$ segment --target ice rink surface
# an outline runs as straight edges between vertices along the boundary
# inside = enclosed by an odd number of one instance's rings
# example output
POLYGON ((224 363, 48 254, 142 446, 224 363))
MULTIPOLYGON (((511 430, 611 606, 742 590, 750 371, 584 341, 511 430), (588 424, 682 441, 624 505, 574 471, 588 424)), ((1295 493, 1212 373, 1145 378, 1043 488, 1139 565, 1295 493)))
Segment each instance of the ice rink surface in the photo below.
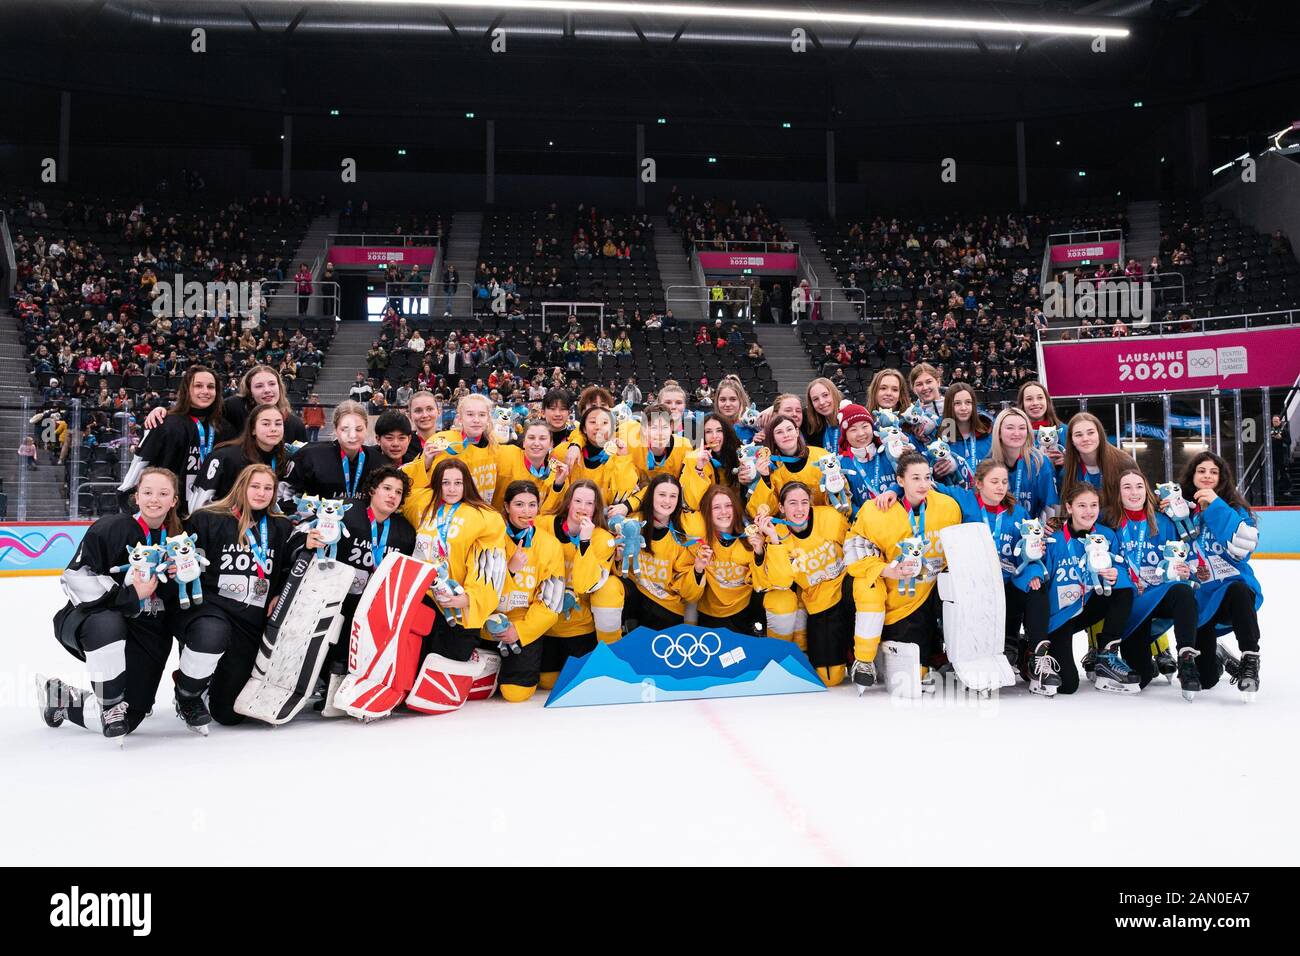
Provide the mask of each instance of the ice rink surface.
POLYGON ((1161 679, 1133 698, 1106 694, 1085 685, 1073 698, 1037 699, 1021 684, 989 702, 952 695, 911 703, 842 686, 821 694, 544 710, 542 693, 528 703, 477 702, 447 717, 400 715, 368 725, 306 713, 287 726, 213 727, 207 739, 196 737, 175 716, 166 678, 153 715, 119 747, 68 722, 55 731, 42 724, 34 702, 37 671, 87 688, 83 666, 54 642, 50 619, 63 600, 55 577, 0 581, 5 663, 0 681, 0 863, 57 865, 626 864, 972 864, 1151 865, 1285 864, 1300 858, 1295 796, 1300 784, 1294 744, 1300 729, 1300 652, 1293 633, 1300 602, 1300 561, 1259 561, 1256 566, 1267 599, 1262 609, 1262 686, 1257 702, 1247 705, 1227 679, 1189 704, 1161 679))

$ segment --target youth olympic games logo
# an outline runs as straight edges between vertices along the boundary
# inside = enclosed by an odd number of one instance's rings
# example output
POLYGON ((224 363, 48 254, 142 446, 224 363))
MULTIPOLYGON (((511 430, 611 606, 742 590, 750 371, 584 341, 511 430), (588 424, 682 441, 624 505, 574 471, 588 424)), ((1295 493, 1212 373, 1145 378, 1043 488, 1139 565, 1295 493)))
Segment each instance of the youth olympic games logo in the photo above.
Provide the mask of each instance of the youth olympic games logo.
POLYGON ((651 641, 651 650, 655 657, 661 659, 672 669, 678 669, 689 663, 695 667, 703 667, 716 655, 721 651, 722 638, 715 632, 709 631, 699 635, 683 634, 676 637, 660 633, 651 641))

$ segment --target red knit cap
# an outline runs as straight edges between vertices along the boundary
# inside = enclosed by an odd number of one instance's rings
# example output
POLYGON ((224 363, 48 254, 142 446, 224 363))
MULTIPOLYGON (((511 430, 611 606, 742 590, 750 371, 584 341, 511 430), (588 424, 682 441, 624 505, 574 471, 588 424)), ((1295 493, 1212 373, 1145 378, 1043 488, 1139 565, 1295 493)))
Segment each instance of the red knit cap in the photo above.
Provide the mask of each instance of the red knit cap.
POLYGON ((841 430, 839 444, 839 451, 840 455, 849 454, 849 447, 847 443, 847 433, 849 428, 856 423, 866 422, 872 425, 874 432, 874 421, 870 413, 864 406, 852 403, 842 406, 839 412, 839 422, 841 430))

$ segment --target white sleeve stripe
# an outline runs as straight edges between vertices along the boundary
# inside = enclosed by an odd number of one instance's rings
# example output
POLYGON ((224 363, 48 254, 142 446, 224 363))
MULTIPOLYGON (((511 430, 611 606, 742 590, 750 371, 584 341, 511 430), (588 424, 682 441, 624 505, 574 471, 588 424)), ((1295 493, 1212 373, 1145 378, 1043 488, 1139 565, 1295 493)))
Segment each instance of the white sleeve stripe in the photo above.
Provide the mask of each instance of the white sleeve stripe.
POLYGON ((107 595, 116 586, 116 582, 111 576, 97 574, 89 568, 84 567, 73 570, 65 570, 61 575, 60 584, 71 602, 75 605, 95 602, 107 595))

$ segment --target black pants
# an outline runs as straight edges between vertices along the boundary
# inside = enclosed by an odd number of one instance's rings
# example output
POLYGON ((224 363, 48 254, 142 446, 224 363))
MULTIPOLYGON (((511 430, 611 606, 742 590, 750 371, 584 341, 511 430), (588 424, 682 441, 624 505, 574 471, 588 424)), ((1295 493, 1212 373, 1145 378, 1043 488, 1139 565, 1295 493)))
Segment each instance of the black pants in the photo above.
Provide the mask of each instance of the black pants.
MULTIPOLYGON (((116 641, 124 641, 125 671, 101 699, 114 699, 121 693, 128 705, 127 722, 129 730, 134 730, 153 706, 171 648, 172 639, 168 628, 152 628, 136 626, 116 611, 102 610, 90 614, 78 628, 77 639, 84 650, 100 649, 116 641)), ((84 697, 79 695, 68 709, 69 719, 81 726, 85 726, 83 703, 84 697)), ((96 695, 101 694, 101 688, 96 686, 96 695)))
POLYGON ((852 590, 853 578, 845 574, 840 597, 833 606, 823 611, 807 615, 807 655, 814 668, 846 666, 851 654, 853 643, 854 604, 852 590))
POLYGON ((698 616, 698 624, 700 628, 724 628, 745 636, 766 635, 766 617, 762 592, 754 591, 747 605, 730 617, 717 617, 700 612, 698 616))
POLYGON ((564 663, 571 657, 580 657, 592 652, 598 643, 594 631, 589 633, 570 637, 556 637, 548 635, 541 639, 542 648, 540 664, 540 671, 544 673, 558 672, 562 670, 564 663))
POLYGON ((1197 631, 1197 646, 1203 650, 1197 661, 1203 689, 1209 689, 1217 683, 1220 676, 1215 649, 1217 629, 1224 626, 1231 626, 1241 651, 1259 652, 1260 635, 1255 603, 1255 592, 1243 581, 1237 580, 1228 585, 1214 617, 1197 631))
POLYGON ((421 655, 421 662, 428 653, 436 653, 455 661, 468 661, 479 642, 479 631, 450 623, 440 609, 435 616, 433 629, 423 640, 421 655))
POLYGON ((183 645, 197 652, 222 654, 209 681, 198 681, 182 673, 178 682, 180 689, 189 693, 201 693, 206 686, 209 710, 214 720, 224 725, 237 725, 247 719, 234 711, 235 701, 250 677, 256 660, 262 636, 262 630, 206 601, 196 612, 192 612, 184 622, 183 645))
MULTIPOLYGON (((1057 693, 1071 694, 1079 688, 1079 676, 1073 652, 1072 636, 1080 630, 1086 630, 1098 622, 1104 622, 1099 644, 1103 648, 1112 641, 1120 640, 1134 600, 1134 591, 1130 588, 1115 589, 1110 596, 1094 595, 1090 597, 1079 614, 1049 634, 1051 653, 1059 666, 1059 673, 1062 683, 1057 693)), ((1129 638, 1126 653, 1125 644, 1121 643, 1121 654, 1128 665, 1138 671, 1143 687, 1154 675, 1155 671, 1149 648, 1150 637, 1142 638, 1136 633, 1129 638), (1145 656, 1145 672, 1138 668, 1137 659, 1145 656)))
MULTIPOLYGON (((924 666, 933 666, 934 657, 938 649, 936 640, 939 603, 938 590, 936 586, 925 601, 914 609, 907 617, 895 622, 885 624, 882 629, 881 640, 918 645, 920 662, 924 666)), ((852 621, 848 632, 852 633, 852 621)))
POLYGON ((683 624, 683 616, 667 609, 639 590, 636 585, 629 580, 625 580, 625 597, 624 618, 637 620, 638 626, 657 630, 661 630, 683 624))
POLYGON ((499 650, 497 642, 479 637, 477 647, 500 655, 501 663, 497 685, 510 685, 524 687, 536 687, 539 682, 544 647, 546 638, 540 638, 522 647, 520 654, 504 653, 499 650))
POLYGON ((1005 637, 1007 644, 1021 645, 1020 631, 1023 623, 1024 641, 1031 650, 1041 641, 1047 639, 1050 607, 1047 585, 1043 583, 1039 588, 1022 591, 1008 580, 1003 583, 1006 603, 1005 637))
POLYGON ((1153 636, 1153 621, 1158 619, 1174 621, 1175 642, 1178 649, 1193 647, 1201 651, 1202 657, 1208 656, 1212 661, 1215 656, 1215 639, 1211 636, 1205 641, 1199 638, 1196 625, 1197 611, 1194 592, 1189 583, 1178 583, 1169 588, 1161 600, 1147 617, 1121 645, 1121 652, 1125 661, 1140 674, 1142 688, 1156 675, 1155 666, 1149 649, 1153 636))

